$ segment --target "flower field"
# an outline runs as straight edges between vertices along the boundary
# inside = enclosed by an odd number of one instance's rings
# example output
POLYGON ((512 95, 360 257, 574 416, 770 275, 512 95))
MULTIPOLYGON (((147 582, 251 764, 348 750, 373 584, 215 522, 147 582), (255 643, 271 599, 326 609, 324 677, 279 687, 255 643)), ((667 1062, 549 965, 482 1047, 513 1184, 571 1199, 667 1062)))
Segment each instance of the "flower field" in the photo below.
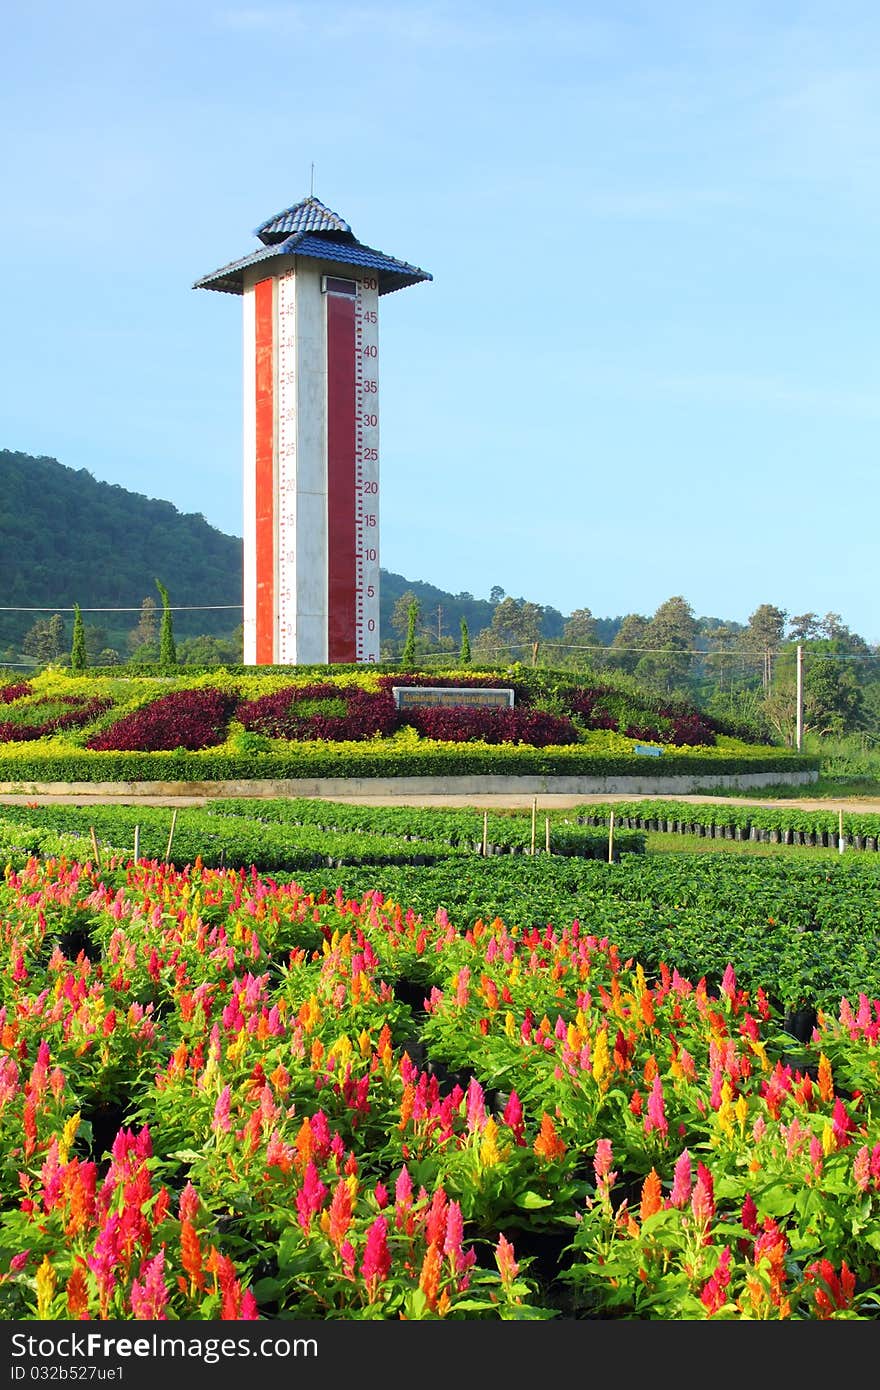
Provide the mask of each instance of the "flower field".
POLYGON ((0 896, 4 985, 0 1010, 0 1317, 15 1320, 553 1320, 874 1320, 880 1310, 880 1114, 877 1107, 880 1003, 876 964, 876 875, 868 861, 766 870, 754 864, 708 875, 681 856, 660 870, 639 853, 616 863, 459 857, 426 869, 361 866, 296 876, 204 860, 74 850, 9 851, 0 896), (776 958, 797 969, 824 959, 825 992, 795 1025, 767 979, 776 958))

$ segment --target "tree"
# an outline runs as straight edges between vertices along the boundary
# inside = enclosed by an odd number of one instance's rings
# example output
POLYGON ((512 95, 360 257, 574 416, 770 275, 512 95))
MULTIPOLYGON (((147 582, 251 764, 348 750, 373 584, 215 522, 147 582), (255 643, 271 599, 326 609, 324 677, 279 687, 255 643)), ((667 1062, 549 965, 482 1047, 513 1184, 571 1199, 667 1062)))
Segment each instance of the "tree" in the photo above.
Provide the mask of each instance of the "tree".
POLYGON ((402 668, 407 671, 414 664, 415 652, 416 624, 418 619, 420 606, 418 600, 414 599, 409 604, 407 633, 402 655, 402 668))
POLYGON ((691 607, 682 596, 674 596, 659 606, 647 627, 645 646, 651 649, 642 656, 635 669, 636 676, 664 693, 686 690, 688 678, 693 665, 693 654, 697 638, 698 626, 691 607))
POLYGON ((523 660, 528 652, 529 657, 541 638, 542 606, 523 600, 506 597, 498 604, 494 612, 490 626, 481 630, 474 641, 474 648, 481 656, 491 660, 506 659, 523 660))
POLYGON ((649 620, 641 614, 632 613, 624 616, 608 650, 609 654, 607 658, 608 664, 631 675, 644 653, 644 649, 648 644, 648 634, 649 620))
POLYGON ((177 658, 176 647, 173 632, 173 620, 168 591, 162 582, 157 578, 155 582, 160 594, 163 609, 161 626, 159 659, 162 669, 169 669, 177 666, 177 658))
POLYGON ((86 669, 87 661, 84 626, 80 606, 77 602, 74 606, 74 614, 73 631, 70 658, 70 670, 79 672, 86 669))
POLYGON ((50 618, 38 619, 22 638, 22 649, 25 654, 31 656, 40 664, 47 664, 59 660, 64 650, 64 623, 60 614, 55 614, 50 618))
POLYGON ((157 607, 155 599, 148 596, 142 600, 139 623, 128 635, 128 645, 133 656, 139 654, 142 649, 157 649, 159 634, 157 616, 157 607))
POLYGON ((704 635, 708 644, 708 650, 704 663, 707 676, 717 683, 717 689, 722 694, 731 688, 737 660, 735 646, 738 630, 734 624, 718 621, 714 626, 704 629, 704 635))
POLYGON ((461 636, 460 655, 460 661, 462 665, 469 665, 471 660, 471 652, 468 627, 466 619, 462 617, 460 623, 461 636))
POLYGON ((397 600, 393 609, 390 621, 393 628, 403 637, 408 629, 410 607, 414 602, 417 606, 417 622, 421 612, 421 604, 415 593, 411 589, 407 589, 397 600))
POLYGON ((802 642, 814 639, 820 635, 820 626, 818 615, 813 612, 808 612, 801 615, 795 615, 789 621, 789 631, 788 635, 791 640, 802 642))
POLYGON ((490 590, 489 599, 490 603, 497 607, 505 597, 505 591, 501 585, 494 585, 490 590))
POLYGON ((591 648, 600 645, 598 641, 598 633, 596 621, 589 608, 581 608, 573 611, 564 626, 562 634, 562 643, 568 647, 580 647, 591 648))
POLYGON ((763 691, 768 692, 771 686, 773 658, 782 643, 784 627, 787 613, 774 605, 762 604, 749 616, 748 625, 741 635, 741 645, 750 665, 760 676, 763 691))

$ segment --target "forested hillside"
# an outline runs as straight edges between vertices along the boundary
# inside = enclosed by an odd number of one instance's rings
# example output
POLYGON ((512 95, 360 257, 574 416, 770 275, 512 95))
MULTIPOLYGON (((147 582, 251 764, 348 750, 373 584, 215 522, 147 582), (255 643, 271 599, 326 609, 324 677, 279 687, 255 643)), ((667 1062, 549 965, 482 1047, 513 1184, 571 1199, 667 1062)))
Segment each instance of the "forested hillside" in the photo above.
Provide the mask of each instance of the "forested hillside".
MULTIPOLYGON (((180 513, 173 505, 95 479, 86 469, 72 470, 52 459, 3 450, 0 454, 0 604, 4 609, 48 607, 59 611, 77 603, 83 608, 137 608, 147 596, 156 601, 156 577, 168 586, 173 604, 186 607, 242 604, 242 541, 213 529, 201 515, 180 513)), ((231 633, 241 621, 241 608, 175 615, 175 629, 181 633, 231 633)), ((38 614, 1 612, 0 617, 0 647, 19 642, 38 614)), ((137 625, 137 612, 102 615, 96 619, 107 629, 108 639, 137 625)))

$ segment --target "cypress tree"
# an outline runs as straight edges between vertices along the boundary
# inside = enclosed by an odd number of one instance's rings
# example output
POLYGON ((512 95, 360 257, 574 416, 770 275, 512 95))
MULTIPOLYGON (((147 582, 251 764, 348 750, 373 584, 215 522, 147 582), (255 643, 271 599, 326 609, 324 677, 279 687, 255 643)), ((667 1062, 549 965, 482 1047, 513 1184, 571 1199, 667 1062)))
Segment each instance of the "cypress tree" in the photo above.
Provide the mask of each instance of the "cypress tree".
POLYGON ((468 627, 466 618, 462 616, 460 625, 461 631, 460 661, 462 665, 469 665, 471 660, 471 653, 468 627))
POLYGON ((75 604, 71 652, 70 657, 70 671, 82 671, 86 670, 87 660, 84 627, 81 611, 79 604, 75 604))
POLYGON ((164 669, 172 668, 177 665, 177 657, 176 646, 173 631, 173 620, 167 588, 156 578, 156 584, 160 594, 163 608, 160 635, 160 667, 164 669))
POLYGON ((409 604, 407 622, 407 635, 402 655, 402 669, 407 670, 411 668, 414 663, 415 655, 415 643, 416 625, 420 609, 419 600, 415 600, 409 604))

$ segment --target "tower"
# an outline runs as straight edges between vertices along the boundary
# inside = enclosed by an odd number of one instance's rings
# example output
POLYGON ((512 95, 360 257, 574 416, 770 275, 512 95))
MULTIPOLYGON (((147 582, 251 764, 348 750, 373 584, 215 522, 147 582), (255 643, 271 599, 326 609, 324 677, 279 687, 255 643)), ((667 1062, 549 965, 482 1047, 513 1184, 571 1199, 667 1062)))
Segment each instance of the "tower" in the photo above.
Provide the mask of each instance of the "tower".
POLYGON ((381 295, 433 278, 426 272, 358 242, 347 223, 312 195, 258 226, 259 249, 199 279, 194 286, 243 296, 243 468, 244 660, 247 665, 376 662, 379 655, 379 509, 378 302, 381 295))

